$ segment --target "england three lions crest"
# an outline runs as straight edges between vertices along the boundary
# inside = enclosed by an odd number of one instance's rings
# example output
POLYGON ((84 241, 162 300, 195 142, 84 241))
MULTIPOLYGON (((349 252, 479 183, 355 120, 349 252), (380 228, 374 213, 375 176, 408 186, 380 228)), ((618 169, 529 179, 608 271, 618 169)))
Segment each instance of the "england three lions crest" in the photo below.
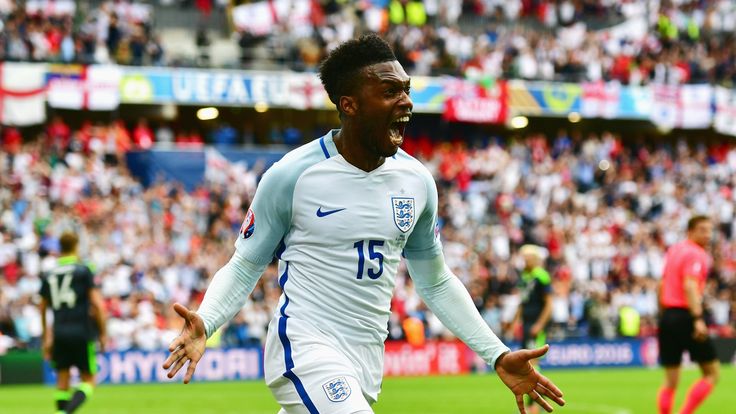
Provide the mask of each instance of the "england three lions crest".
POLYGON ((351 389, 345 377, 337 377, 323 384, 323 388, 329 400, 333 402, 340 402, 346 400, 351 394, 351 389))
POLYGON ((411 228, 414 222, 415 216, 415 202, 414 198, 404 197, 392 197, 392 205, 394 222, 398 229, 404 233, 408 232, 411 228))

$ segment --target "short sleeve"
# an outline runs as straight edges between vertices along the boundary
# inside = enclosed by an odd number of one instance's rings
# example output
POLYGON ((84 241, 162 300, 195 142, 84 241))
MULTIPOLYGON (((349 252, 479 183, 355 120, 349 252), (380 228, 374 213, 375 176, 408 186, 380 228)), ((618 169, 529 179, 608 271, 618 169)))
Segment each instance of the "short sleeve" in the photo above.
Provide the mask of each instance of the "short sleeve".
POLYGON ((435 182, 431 175, 428 171, 424 170, 422 175, 426 190, 426 202, 424 210, 422 211, 414 228, 410 235, 404 248, 404 256, 408 259, 413 259, 424 260, 431 259, 442 254, 442 247, 439 235, 437 212, 438 206, 438 196, 435 182))
POLYGON ((695 276, 699 280, 704 280, 707 276, 708 271, 707 270, 708 266, 707 257, 703 255, 697 254, 692 254, 688 259, 685 267, 684 276, 695 276))
POLYGON ((244 258, 256 264, 266 264, 271 262, 283 238, 290 228, 293 189, 293 185, 289 185, 291 180, 284 176, 284 166, 277 163, 265 173, 259 184, 253 201, 246 215, 236 242, 235 247, 244 258))
POLYGON ((543 293, 547 294, 551 293, 551 278, 548 272, 541 267, 537 267, 534 271, 535 273, 535 277, 539 282, 539 284, 543 293))

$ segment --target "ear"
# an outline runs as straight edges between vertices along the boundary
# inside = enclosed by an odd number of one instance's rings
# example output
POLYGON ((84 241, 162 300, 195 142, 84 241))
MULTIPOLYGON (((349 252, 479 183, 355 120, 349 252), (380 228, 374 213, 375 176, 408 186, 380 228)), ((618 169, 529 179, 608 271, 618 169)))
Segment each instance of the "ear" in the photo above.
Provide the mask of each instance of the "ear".
POLYGON ((339 107, 342 113, 349 116, 353 116, 357 113, 358 107, 358 103, 355 97, 349 96, 341 96, 339 100, 339 107))

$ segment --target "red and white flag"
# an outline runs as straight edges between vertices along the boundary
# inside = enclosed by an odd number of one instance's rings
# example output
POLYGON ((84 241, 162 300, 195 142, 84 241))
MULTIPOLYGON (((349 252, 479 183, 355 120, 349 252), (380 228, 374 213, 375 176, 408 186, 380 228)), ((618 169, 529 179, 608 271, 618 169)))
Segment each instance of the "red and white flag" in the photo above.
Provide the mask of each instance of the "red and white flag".
POLYGON ((42 64, 20 63, 0 63, 0 124, 16 126, 23 126, 39 124, 46 120, 45 103, 45 87, 46 65, 42 64))
POLYGON ((487 87, 479 85, 472 81, 458 80, 448 80, 445 86, 445 94, 447 98, 443 114, 443 118, 449 121, 488 124, 500 124, 505 122, 508 115, 508 100, 507 85, 505 81, 500 80, 487 87))
POLYGON ((619 100, 621 85, 616 82, 591 82, 582 84, 582 91, 581 112, 584 118, 604 118, 611 119, 617 117, 619 110, 619 100))
POLYGON ((49 77, 48 94, 48 99, 50 107, 68 109, 115 110, 120 105, 120 84, 122 77, 122 70, 116 65, 91 65, 89 66, 65 66, 64 71, 52 72, 49 77))
POLYGON ((715 87, 715 94, 716 110, 714 118, 714 129, 720 133, 729 135, 736 136, 736 91, 721 87, 715 87))
POLYGON ((653 85, 653 95, 654 99, 650 116, 653 123, 662 128, 704 129, 710 127, 713 119, 713 114, 711 106, 713 94, 713 88, 709 85, 653 85))
POLYGON ((290 107, 297 109, 312 109, 316 108, 320 109, 325 108, 328 101, 327 93, 321 83, 320 79, 314 74, 289 74, 286 78, 289 86, 290 98, 290 107))

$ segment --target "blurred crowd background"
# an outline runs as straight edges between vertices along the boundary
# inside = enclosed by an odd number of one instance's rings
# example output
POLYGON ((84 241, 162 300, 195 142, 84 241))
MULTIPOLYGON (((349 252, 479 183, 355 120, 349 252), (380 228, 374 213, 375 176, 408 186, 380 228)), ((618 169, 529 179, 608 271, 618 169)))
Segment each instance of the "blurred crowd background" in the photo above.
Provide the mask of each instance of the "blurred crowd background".
MULTIPOLYGON (((473 144, 420 133, 407 137, 404 148, 422 161, 434 175, 439 189, 441 235, 448 264, 464 283, 489 326, 511 341, 521 334, 512 323, 519 301, 517 282, 523 263, 518 251, 522 244, 533 243, 546 249, 545 267, 552 275, 553 309, 549 333, 551 339, 585 337, 650 336, 656 331, 657 288, 667 247, 683 238, 686 222, 693 213, 709 214, 718 227, 711 251, 715 261, 706 288, 707 320, 713 335, 733 336, 736 317, 736 243, 734 239, 736 196, 736 143, 694 143, 673 139, 651 143, 627 141, 615 132, 586 134, 562 129, 553 134, 521 133, 476 140, 473 144), (635 332, 620 330, 622 310, 636 314, 639 322, 635 332)), ((225 174, 189 192, 176 183, 160 182, 145 189, 127 170, 124 160, 125 151, 155 142, 158 135, 142 122, 127 124, 122 121, 73 129, 57 116, 37 138, 23 140, 19 133, 5 128, 0 163, 0 350, 38 347, 41 328, 37 306, 41 272, 54 264, 58 251, 58 237, 64 229, 77 231, 81 238, 80 256, 92 264, 109 313, 109 349, 156 349, 166 346, 181 327, 170 306, 175 301, 196 308, 212 276, 229 258, 243 218, 263 171, 263 166, 231 165, 225 174)), ((269 266, 243 310, 211 340, 211 346, 261 343, 280 294, 275 264, 269 266)), ((389 338, 417 341, 451 335, 419 299, 403 266, 397 278, 389 338)))
MULTIPOLYGON (((736 2, 725 0, 424 0, 290 0, 256 1, 186 0, 132 1, 0 0, 0 61, 220 67, 241 69, 315 71, 321 59, 339 43, 370 30, 385 36, 410 75, 450 75, 474 79, 516 79, 579 82, 605 80, 634 85, 653 83, 711 83, 733 88, 736 80, 736 2)), ((546 250, 545 268, 552 274, 553 307, 549 338, 652 336, 656 330, 657 288, 667 247, 683 238, 686 221, 693 214, 709 214, 718 226, 711 250, 714 260, 706 291, 707 319, 712 335, 734 336, 736 277, 736 142, 694 138, 698 132, 650 140, 614 127, 581 128, 548 126, 543 132, 475 129, 466 134, 447 134, 430 115, 416 115, 403 148, 426 164, 439 186, 441 235, 448 264, 468 288, 485 321, 509 341, 520 338, 519 328, 512 323, 519 301, 517 282, 524 263, 517 250, 528 242, 546 250), (636 330, 621 329, 621 314, 636 316, 636 330)), ((165 348, 181 326, 170 305, 177 301, 196 309, 212 276, 229 258, 243 218, 265 166, 232 164, 227 173, 191 191, 173 182, 158 182, 146 188, 132 176, 125 163, 126 152, 164 145, 197 149, 207 144, 297 144, 324 134, 335 120, 325 118, 323 130, 299 130, 285 112, 263 129, 244 112, 229 116, 242 124, 203 129, 190 122, 121 118, 122 109, 108 116, 57 111, 42 128, 20 129, 2 126, 0 135, 0 354, 12 348, 38 349, 42 329, 37 308, 41 272, 55 263, 61 231, 74 230, 81 236, 80 256, 94 266, 108 312, 109 350, 165 348)), ((261 343, 280 294, 275 264, 269 266, 243 310, 211 340, 211 346, 261 343)), ((398 274, 389 338, 417 341, 450 335, 419 299, 403 266, 398 274)))
POLYGON ((391 43, 401 63, 411 75, 460 75, 479 77, 580 82, 604 80, 636 85, 653 82, 734 84, 736 77, 736 4, 728 0, 446 0, 301 0, 239 1, 214 0, 104 1, 34 0, 23 2, 4 0, 0 2, 0 59, 11 61, 40 61, 70 63, 114 63, 131 65, 211 66, 249 69, 315 71, 321 59, 337 44, 367 31, 378 32, 391 43))

